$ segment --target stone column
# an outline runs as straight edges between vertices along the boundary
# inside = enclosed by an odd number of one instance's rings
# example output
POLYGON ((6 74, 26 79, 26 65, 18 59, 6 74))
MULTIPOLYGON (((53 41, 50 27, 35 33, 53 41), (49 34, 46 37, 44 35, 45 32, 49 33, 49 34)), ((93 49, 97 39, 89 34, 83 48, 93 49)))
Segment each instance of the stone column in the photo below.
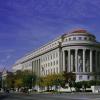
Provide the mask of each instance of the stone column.
POLYGON ((100 50, 99 52, 99 73, 100 71, 100 50))
POLYGON ((75 53, 75 71, 78 72, 78 50, 76 48, 75 53))
POLYGON ((36 60, 37 66, 36 65, 37 69, 37 72, 36 72, 38 76, 38 60, 36 60))
POLYGON ((40 75, 40 58, 38 62, 39 64, 39 69, 38 67, 39 73, 39 77, 40 75))
POLYGON ((85 72, 85 51, 87 50, 83 49, 83 72, 85 72))
POLYGON ((38 59, 37 61, 37 76, 38 74, 38 59))
POLYGON ((94 72, 92 71, 93 67, 93 61, 92 63, 93 59, 93 53, 91 49, 90 51, 90 72, 94 72))
POLYGON ((97 73, 97 51, 95 51, 95 67, 97 73))
POLYGON ((34 62, 35 66, 34 67, 35 75, 36 73, 36 59, 34 62))
POLYGON ((69 65, 71 65, 70 61, 71 63, 70 51, 69 49, 68 52, 68 70, 69 68, 68 72, 72 71, 71 70, 71 66, 69 65))
POLYGON ((71 59, 70 62, 71 60, 70 64, 71 62, 71 71, 73 71, 73 66, 74 62, 73 64, 74 55, 72 54, 70 55, 71 59))
MULTIPOLYGON (((62 51, 62 45, 61 47, 62 43, 60 42, 58 42, 59 46, 59 65, 58 69, 59 71, 57 72, 61 73, 63 68, 63 64, 62 51)), ((54 68, 54 74, 56 69, 57 68, 54 68)))
POLYGON ((63 71, 65 71, 65 51, 63 51, 63 71))
POLYGON ((33 72, 35 72, 35 61, 33 61, 33 72))

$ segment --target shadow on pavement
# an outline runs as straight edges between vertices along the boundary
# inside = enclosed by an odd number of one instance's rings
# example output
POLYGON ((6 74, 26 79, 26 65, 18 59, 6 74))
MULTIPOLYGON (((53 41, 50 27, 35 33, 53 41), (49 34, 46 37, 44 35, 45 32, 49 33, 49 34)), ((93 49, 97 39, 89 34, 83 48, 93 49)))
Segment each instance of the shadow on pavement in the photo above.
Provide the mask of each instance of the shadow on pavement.
POLYGON ((7 95, 3 94, 1 95, 0 96, 0 100, 2 100, 8 97, 7 95))

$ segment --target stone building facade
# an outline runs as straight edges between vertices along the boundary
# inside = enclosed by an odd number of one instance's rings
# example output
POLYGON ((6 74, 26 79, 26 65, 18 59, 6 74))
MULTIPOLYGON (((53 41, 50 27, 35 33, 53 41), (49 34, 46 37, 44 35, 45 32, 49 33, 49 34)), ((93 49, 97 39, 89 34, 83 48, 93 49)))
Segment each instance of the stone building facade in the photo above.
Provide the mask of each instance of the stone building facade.
POLYGON ((70 32, 59 37, 45 45, 44 45, 36 50, 26 55, 20 59, 16 61, 16 62, 13 67, 13 71, 15 72, 18 70, 31 70, 37 74, 39 76, 45 76, 49 74, 59 73, 64 71, 71 72, 75 73, 76 75, 76 81, 88 80, 92 80, 95 78, 96 78, 100 79, 100 44, 98 41, 97 43, 96 37, 92 34, 91 34, 85 30, 81 29, 70 32))

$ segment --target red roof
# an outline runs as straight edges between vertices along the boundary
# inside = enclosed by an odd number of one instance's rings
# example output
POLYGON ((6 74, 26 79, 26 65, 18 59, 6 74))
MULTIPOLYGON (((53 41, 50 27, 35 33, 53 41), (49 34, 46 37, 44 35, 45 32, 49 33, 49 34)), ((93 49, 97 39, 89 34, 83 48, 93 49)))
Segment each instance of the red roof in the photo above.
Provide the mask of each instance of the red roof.
POLYGON ((88 33, 87 30, 81 29, 76 30, 72 31, 72 33, 88 33))

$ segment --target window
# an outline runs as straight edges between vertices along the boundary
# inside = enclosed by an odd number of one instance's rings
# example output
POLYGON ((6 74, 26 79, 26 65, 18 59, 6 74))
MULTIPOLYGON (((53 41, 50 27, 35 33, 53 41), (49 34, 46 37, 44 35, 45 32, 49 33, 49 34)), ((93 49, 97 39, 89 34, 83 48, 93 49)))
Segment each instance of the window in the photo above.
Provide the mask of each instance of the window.
POLYGON ((58 65, 58 59, 56 62, 56 65, 58 65))
POLYGON ((72 38, 69 38, 69 42, 71 39, 72 38))
POLYGON ((47 58, 46 56, 46 60, 47 62, 47 58))
POLYGON ((49 59, 49 54, 48 56, 48 61, 49 59))
POLYGON ((55 58, 55 52, 53 55, 53 58, 55 58))
POLYGON ((89 74, 87 77, 88 81, 90 78, 89 74))
POLYGON ((73 37, 73 40, 76 40, 76 37, 73 37))
POLYGON ((80 75, 79 78, 79 80, 82 80, 82 75, 80 75))
POLYGON ((58 68, 56 68, 56 73, 60 73, 58 71, 58 68))
POLYGON ((54 60, 54 64, 55 66, 55 62, 54 60))
POLYGON ((52 60, 52 56, 51 54, 51 58, 52 60))
POLYGON ((87 40, 87 37, 84 37, 84 40, 87 40))
POLYGON ((54 69, 54 74, 55 72, 55 67, 54 69))
POLYGON ((82 40, 82 37, 79 37, 79 40, 82 40))
POLYGON ((47 71, 47 69, 45 75, 49 74, 47 72, 47 71))
POLYGON ((91 36, 89 39, 90 40, 92 40, 91 36))
POLYGON ((58 53, 56 53, 56 57, 58 57, 58 53))
POLYGON ((46 63, 46 68, 48 66, 46 63))

